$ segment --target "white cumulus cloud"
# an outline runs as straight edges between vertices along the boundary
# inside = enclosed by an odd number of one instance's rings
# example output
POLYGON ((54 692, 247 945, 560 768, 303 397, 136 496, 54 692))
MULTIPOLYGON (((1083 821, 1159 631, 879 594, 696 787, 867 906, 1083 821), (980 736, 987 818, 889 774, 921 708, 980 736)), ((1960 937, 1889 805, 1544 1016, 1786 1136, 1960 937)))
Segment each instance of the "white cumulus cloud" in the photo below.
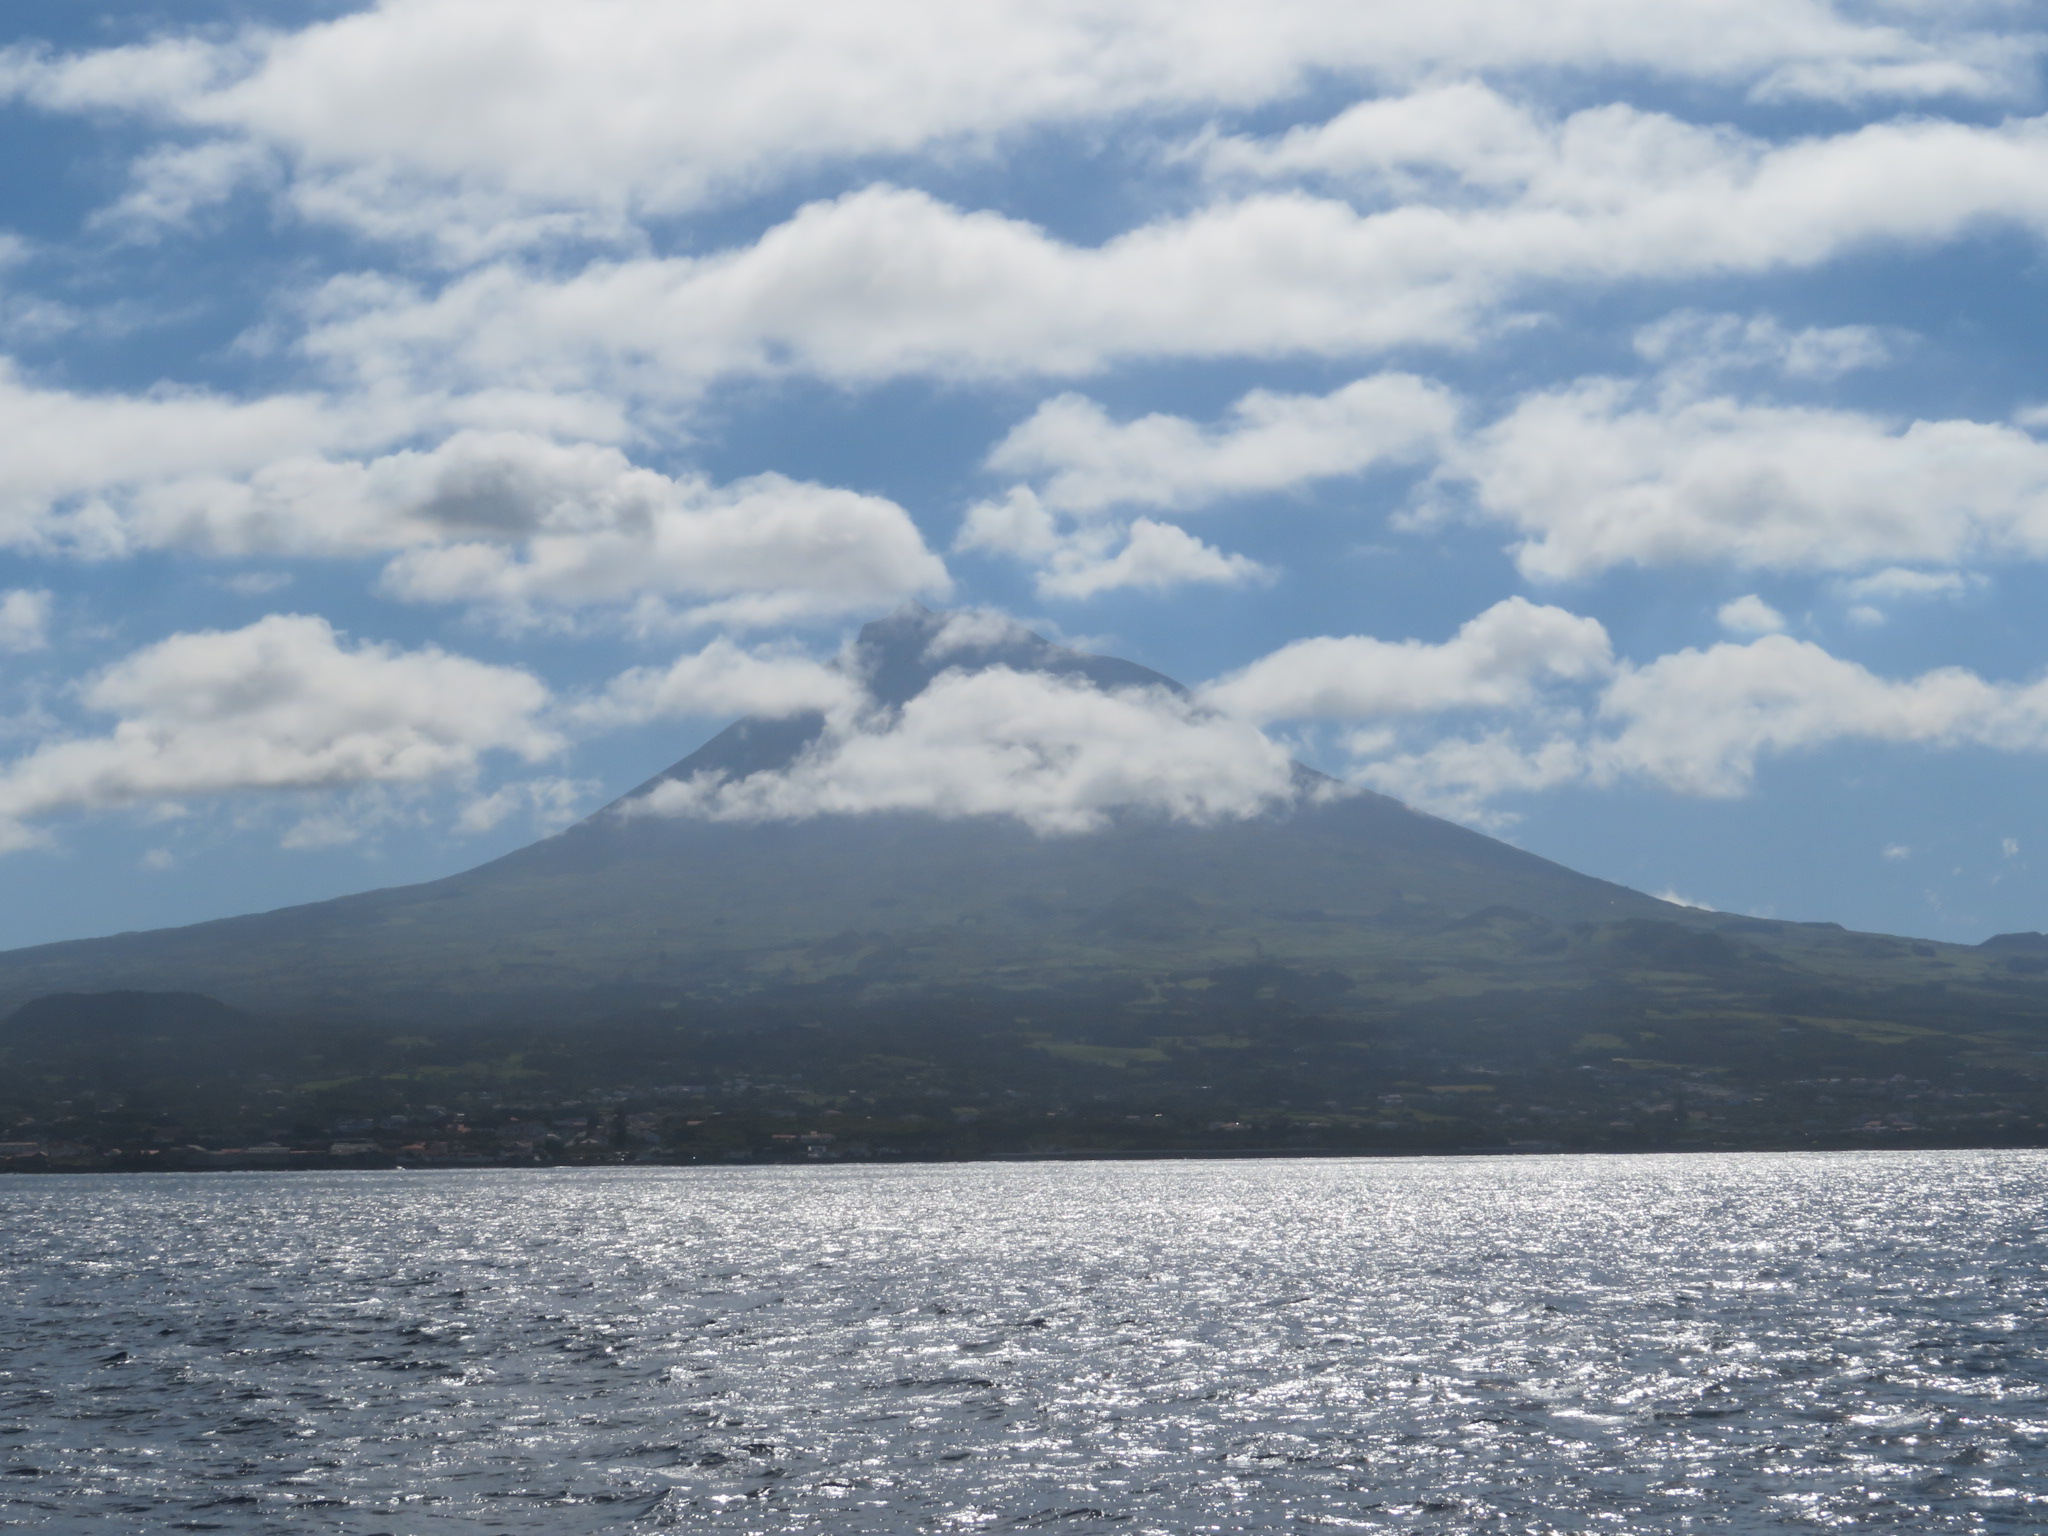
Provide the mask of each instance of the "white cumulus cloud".
MULTIPOLYGON (((767 473, 722 486, 697 473, 668 475, 635 463, 615 444, 527 430, 459 426, 465 412, 531 415, 530 401, 431 402, 418 415, 389 399, 295 395, 243 401, 198 391, 90 395, 35 385, 0 366, 0 432, 12 446, 0 468, 0 544, 101 557, 167 547, 220 557, 397 555, 384 577, 389 591, 411 600, 462 603, 514 615, 674 598, 704 617, 756 623, 813 617, 948 591, 950 578, 903 509, 885 499, 767 473), (438 441, 426 448, 391 444, 438 428, 438 441)), ((616 413, 573 406, 558 414, 563 428, 617 426, 616 413)))
POLYGON ((1889 679, 1809 643, 1774 634, 1743 645, 1728 643, 1670 654, 1616 677, 1600 699, 1599 717, 1615 729, 1594 748, 1594 767, 1600 776, 1641 775, 1691 794, 1738 794, 1753 780, 1758 758, 1852 740, 1955 746, 1974 745, 2029 752, 2048 750, 2048 683, 2001 684, 1960 668, 1940 668, 1911 678, 1889 679))
POLYGON ((1786 626, 1784 615, 1756 594, 1747 594, 1724 603, 1717 611, 1717 620, 1724 630, 1737 635, 1757 635, 1782 631, 1786 626))
POLYGON ((1242 555, 1220 551, 1174 525, 1140 517, 1122 531, 1120 548, 1113 540, 1098 542, 1094 530, 1079 530, 1054 550, 1036 585, 1041 596, 1082 600, 1110 590, 1133 588, 1158 592, 1189 583, 1233 585, 1260 580, 1271 575, 1264 566, 1242 555))
POLYGON ((1590 379, 1531 395, 1459 445, 1442 474, 1468 484, 1477 510, 1517 531, 1516 562, 1531 576, 1552 579, 1583 577, 1615 566, 1720 563, 1747 569, 1845 571, 1904 562, 1955 564, 1983 554, 2048 555, 2048 446, 2012 426, 1961 419, 1896 421, 1859 411, 1666 391, 1613 379, 1590 379))
POLYGON ((1029 487, 1019 486, 1000 499, 978 503, 968 509, 954 545, 956 550, 978 550, 1014 556, 1040 566, 1035 585, 1042 598, 1080 600, 1118 589, 1166 590, 1191 583, 1234 585, 1270 579, 1271 571, 1247 557, 1218 550, 1178 526, 1149 518, 1105 522, 1092 520, 1078 524, 1055 515, 1029 487))
POLYGON ((641 596, 677 596, 704 604, 697 617, 737 623, 776 623, 948 592, 951 580, 902 507, 882 498, 765 473, 720 487, 699 476, 671 477, 633 465, 616 449, 498 436, 472 441, 460 436, 430 455, 400 455, 356 470, 365 490, 404 517, 416 546, 399 555, 384 574, 387 589, 410 600, 477 604, 520 616, 545 608, 622 603, 641 596), (375 485, 380 470, 402 460, 387 486, 375 485))
POLYGON ((85 707, 116 721, 107 734, 49 741, 0 766, 0 837, 13 847, 37 839, 30 823, 56 813, 280 790, 327 790, 468 778, 493 751, 537 761, 560 750, 564 741, 540 721, 550 693, 538 679, 518 669, 489 665, 429 647, 411 651, 376 644, 346 645, 324 618, 273 614, 240 630, 179 634, 140 650, 95 675, 81 690, 85 707))
POLYGON ((1548 681, 1598 679, 1614 669, 1610 638, 1598 621, 1517 597, 1503 600, 1466 623, 1452 638, 1438 645, 1414 640, 1390 641, 1365 636, 1319 637, 1297 641, 1207 686, 1204 697, 1234 715, 1257 720, 1312 719, 1358 720, 1384 716, 1527 704, 1536 698, 1539 687, 1548 681))
POLYGON ((780 718, 813 711, 845 717, 859 710, 864 696, 858 682, 844 666, 821 662, 790 650, 770 648, 745 649, 722 637, 664 667, 634 668, 616 678, 600 693, 577 708, 578 717, 596 725, 627 725, 665 718, 742 714, 780 718))
POLYGON ((1797 380, 1830 381, 1852 371, 1881 366, 1892 359, 1893 345, 1883 330, 1867 325, 1789 329, 1771 315, 1744 316, 1683 310, 1638 330, 1633 341, 1638 354, 1681 378, 1699 382, 1722 372, 1740 369, 1768 369, 1797 380))
POLYGON ((1430 455, 1450 436, 1457 422, 1457 401, 1443 386, 1408 374, 1385 374, 1358 380, 1322 397, 1254 390, 1233 404, 1222 422, 1212 426, 1161 413, 1118 424, 1095 402, 1067 393, 1045 403, 1004 438, 988 456, 989 469, 1037 479, 1036 493, 1045 507, 1085 515, 1121 505, 1183 510, 1235 495, 1279 490, 1326 477, 1353 475, 1383 463, 1412 462, 1430 455))
POLYGON ((55 599, 48 591, 29 589, 12 589, 0 593, 0 651, 25 652, 43 649, 49 644, 48 629, 55 599))
POLYGON ((1459 813, 1473 814, 1498 795, 1583 783, 1597 786, 1642 779, 1684 794, 1731 798, 1750 789, 1761 760, 1851 742, 1910 744, 1948 750, 1972 747, 2037 754, 2048 751, 2048 682, 1999 683, 1960 668, 1940 668, 1909 678, 1886 678, 1810 643, 1771 634, 1746 644, 1729 643, 1673 653, 1639 666, 1625 667, 1602 689, 1584 728, 1562 734, 1546 722, 1512 722, 1481 736, 1442 739, 1416 751, 1396 751, 1363 766, 1360 777, 1376 787, 1459 813))
POLYGON ((1891 567, 1840 583, 1843 594, 1856 600, 1927 600, 1959 598, 1981 583, 1981 579, 1955 571, 1930 572, 1891 567))
POLYGON ((26 380, 12 363, 0 358, 0 429, 10 448, 0 460, 0 542, 20 546, 82 547, 91 552, 117 552, 168 536, 161 529, 168 514, 152 511, 149 499, 157 490, 254 474, 271 463, 348 442, 361 430, 314 395, 275 395, 247 402, 196 390, 163 390, 141 395, 92 394, 42 387, 26 380))
POLYGON ((1210 426, 1159 412, 1122 424, 1082 395, 1064 394, 1044 403, 990 451, 987 468, 1033 480, 968 509, 956 547, 1005 553, 1038 563, 1040 596, 1078 600, 1123 587, 1161 590, 1191 582, 1234 584, 1265 579, 1272 573, 1244 556, 1219 551, 1171 522, 1126 515, 1134 506, 1184 511, 1233 496, 1282 490, 1327 477, 1357 474, 1382 463, 1414 462, 1438 449, 1456 426, 1457 402, 1447 389, 1409 374, 1390 374, 1361 379, 1321 397, 1255 390, 1233 404, 1223 422, 1210 426))
POLYGON ((1202 698, 1245 719, 1361 723, 1344 740, 1356 781, 1431 809, 1482 821, 1499 820, 1498 800, 1570 786, 1646 782, 1683 794, 1728 798, 1748 791, 1763 760, 1856 741, 2048 754, 2048 680, 2003 683, 1954 666, 1894 679, 1783 633, 1680 650, 1638 664, 1613 658, 1605 631, 1593 620, 1514 598, 1482 613, 1442 645, 1347 636, 1300 640, 1203 688, 1202 698), (1442 716, 1477 715, 1476 725, 1449 726, 1442 716))

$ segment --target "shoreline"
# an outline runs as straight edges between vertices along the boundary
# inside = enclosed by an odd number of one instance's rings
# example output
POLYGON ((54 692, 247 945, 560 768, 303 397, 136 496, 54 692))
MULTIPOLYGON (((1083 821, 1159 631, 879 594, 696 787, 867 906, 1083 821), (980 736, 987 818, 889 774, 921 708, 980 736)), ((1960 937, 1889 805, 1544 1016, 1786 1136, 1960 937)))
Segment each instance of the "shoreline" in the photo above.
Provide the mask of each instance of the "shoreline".
POLYGON ((147 1163, 133 1158, 101 1162, 72 1160, 35 1166, 0 1166, 0 1175, 21 1177, 246 1173, 322 1174, 339 1173, 561 1172, 574 1170, 796 1168, 815 1169, 1015 1163, 1312 1160, 1396 1160, 1464 1158, 1613 1157, 1752 1154, 1977 1151, 2048 1151, 2048 1141, 1996 1142, 1920 1139, 1911 1141, 1738 1145, 1694 1143, 1616 1148, 1471 1146, 1428 1148, 1345 1148, 1321 1147, 1068 1149, 955 1155, 813 1158, 707 1158, 657 1157, 562 1161, 312 1160, 317 1153, 300 1157, 147 1163))

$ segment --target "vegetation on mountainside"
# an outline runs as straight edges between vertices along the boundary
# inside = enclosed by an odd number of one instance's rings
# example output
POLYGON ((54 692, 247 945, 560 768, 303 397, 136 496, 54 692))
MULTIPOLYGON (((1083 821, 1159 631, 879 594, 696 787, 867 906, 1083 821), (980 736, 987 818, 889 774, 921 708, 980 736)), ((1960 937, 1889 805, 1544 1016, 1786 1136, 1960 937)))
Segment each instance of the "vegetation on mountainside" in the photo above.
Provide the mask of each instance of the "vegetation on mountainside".
POLYGON ((798 986, 732 1006, 675 1001, 586 1019, 474 1021, 427 1029, 258 1017, 133 994, 129 1018, 107 1000, 53 998, 20 1011, 0 1032, 0 1126, 19 1142, 50 1140, 127 1160, 266 1141, 320 1150, 343 1138, 416 1160, 605 1160, 633 1156, 697 1161, 1266 1149, 1399 1151, 2032 1144, 2048 1138, 2048 987, 2010 967, 2034 958, 2025 947, 1889 946, 1821 927, 1767 952, 1749 938, 1632 923, 1571 928, 1540 966, 1511 965, 1533 933, 1526 916, 1503 914, 1410 939, 1411 967, 1393 981, 1258 962, 1116 989, 959 990, 943 997, 864 995, 858 984, 798 986))
MULTIPOLYGON (((2035 1141, 2048 1117, 2048 938, 2017 934, 1970 948, 1685 909, 1579 873, 1371 793, 1340 794, 1302 769, 1309 795, 1286 812, 1201 826, 1130 813, 1085 836, 1043 837, 1006 818, 868 813, 739 826, 602 812, 560 835, 445 881, 175 929, 0 954, 0 1127, 41 1167, 52 1145, 108 1161, 259 1142, 387 1158, 926 1156, 1269 1147, 1399 1151, 1467 1147, 1817 1146, 2035 1141)), ((944 665, 1039 666, 1111 686, 1172 687, 1154 673, 1012 635, 977 652, 932 648, 940 617, 908 613, 864 630, 855 661, 880 706, 912 698, 944 665)), ((800 720, 739 722, 669 772, 744 774, 786 767, 818 728, 800 720)))

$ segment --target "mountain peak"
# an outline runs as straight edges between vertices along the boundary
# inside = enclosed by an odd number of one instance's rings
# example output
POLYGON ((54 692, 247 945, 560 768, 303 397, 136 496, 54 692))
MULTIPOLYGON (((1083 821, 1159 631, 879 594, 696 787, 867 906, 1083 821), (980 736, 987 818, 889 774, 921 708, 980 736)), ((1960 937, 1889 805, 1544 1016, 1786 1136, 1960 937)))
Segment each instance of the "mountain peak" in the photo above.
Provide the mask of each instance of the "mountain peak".
MULTIPOLYGON (((979 672, 998 667, 1082 679, 1100 689, 1157 688, 1185 695, 1184 685, 1147 667, 1121 659, 1090 654, 1058 644, 1001 615, 973 610, 935 611, 913 601, 862 627, 845 661, 875 705, 899 710, 947 672, 979 672)), ((825 718, 815 711, 779 718, 749 716, 732 724, 706 744, 601 810, 593 820, 666 782, 710 773, 733 779, 786 768, 823 733, 825 718)))
POLYGON ((940 675, 949 671, 976 672, 998 667, 1085 679, 1099 688, 1157 687, 1184 694, 1183 685, 1151 669, 1121 659, 1090 654, 1057 644, 1003 615, 974 610, 935 611, 910 601, 889 615, 863 626, 852 650, 853 664, 875 703, 897 708, 921 693, 940 675))

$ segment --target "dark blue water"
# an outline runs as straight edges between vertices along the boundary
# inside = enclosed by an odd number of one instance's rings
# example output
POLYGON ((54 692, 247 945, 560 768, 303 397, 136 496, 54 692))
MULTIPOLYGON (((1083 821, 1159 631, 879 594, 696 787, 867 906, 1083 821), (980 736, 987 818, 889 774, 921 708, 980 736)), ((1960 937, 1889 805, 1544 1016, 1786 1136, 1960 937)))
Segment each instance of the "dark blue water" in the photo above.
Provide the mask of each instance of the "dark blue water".
POLYGON ((2048 1154, 1894 1154, 108 1177, 0 1179, 0 1525, 56 1532, 577 1533, 604 1531, 1218 1533, 1314 1530, 1465 1532, 2034 1531, 2048 1528, 2048 1154))

